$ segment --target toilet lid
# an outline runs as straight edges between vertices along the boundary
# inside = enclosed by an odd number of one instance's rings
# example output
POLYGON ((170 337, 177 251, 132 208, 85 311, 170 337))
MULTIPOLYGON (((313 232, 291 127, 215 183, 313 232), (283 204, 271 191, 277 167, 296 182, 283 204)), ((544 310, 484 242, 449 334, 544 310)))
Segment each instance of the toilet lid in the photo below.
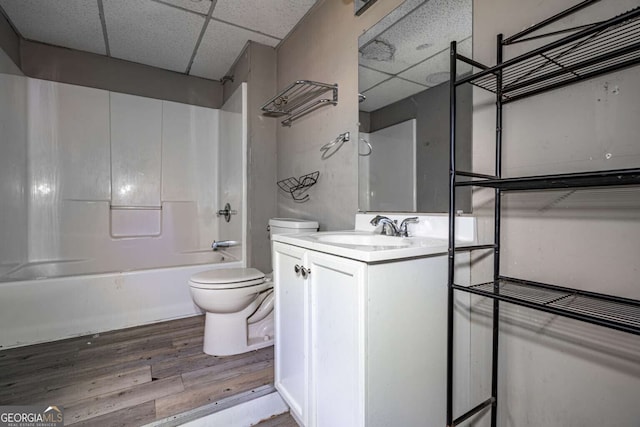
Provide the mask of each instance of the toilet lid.
POLYGON ((231 269, 223 269, 203 271, 192 276, 189 280, 195 284, 212 285, 222 285, 226 288, 248 286, 258 284, 264 281, 265 275, 259 270, 252 268, 233 268, 231 269))

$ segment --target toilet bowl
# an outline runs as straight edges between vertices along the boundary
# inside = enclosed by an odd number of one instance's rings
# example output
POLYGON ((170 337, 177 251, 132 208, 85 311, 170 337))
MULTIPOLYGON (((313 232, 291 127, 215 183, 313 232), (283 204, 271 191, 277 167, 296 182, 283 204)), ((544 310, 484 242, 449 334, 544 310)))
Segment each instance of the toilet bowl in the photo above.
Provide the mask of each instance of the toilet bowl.
MULTIPOLYGON (((224 356, 239 354, 273 345, 274 334, 273 313, 274 296, 272 279, 266 277, 264 273, 254 268, 230 268, 205 271, 192 276, 189 281, 190 292, 196 305, 205 311, 204 352, 211 355, 224 356)), ((269 221, 270 234, 316 231, 318 227, 318 222, 283 218, 276 218, 269 221)))
POLYGON ((195 303, 206 312, 204 343, 204 352, 211 355, 222 356, 237 354, 265 347, 273 343, 273 322, 272 318, 273 300, 273 282, 266 279, 264 273, 252 268, 234 268, 228 269, 204 271, 191 277, 189 283, 191 294, 195 303))

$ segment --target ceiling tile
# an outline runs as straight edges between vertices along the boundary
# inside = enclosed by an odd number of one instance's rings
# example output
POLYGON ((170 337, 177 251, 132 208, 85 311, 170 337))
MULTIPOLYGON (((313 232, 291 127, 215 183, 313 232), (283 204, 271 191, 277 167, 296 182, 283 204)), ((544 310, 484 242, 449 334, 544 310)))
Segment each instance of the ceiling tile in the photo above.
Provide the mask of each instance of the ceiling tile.
POLYGON ((166 3, 206 15, 208 12, 211 5, 211 0, 155 0, 161 3, 166 3))
POLYGON ((385 106, 427 89, 427 87, 410 82, 397 78, 393 78, 365 92, 364 95, 368 97, 365 101, 359 104, 359 110, 369 112, 374 111, 385 106))
POLYGON ((387 30, 383 32, 370 43, 360 48, 360 60, 362 64, 374 69, 394 74, 398 73, 419 62, 434 55, 448 47, 451 40, 461 40, 470 36, 472 31, 472 13, 471 0, 430 0, 387 30))
MULTIPOLYGON (((434 86, 449 80, 450 60, 450 50, 446 49, 398 75, 401 77, 419 84, 425 84, 429 86, 434 86)), ((458 44, 458 53, 471 58, 472 42, 472 38, 468 38, 458 44)), ((460 75, 470 72, 472 70, 471 66, 461 61, 457 61, 457 74, 460 75)))
POLYGON ((201 77, 213 79, 221 79, 229 70, 249 39, 273 47, 277 45, 279 40, 256 33, 237 27, 217 21, 212 20, 209 24, 194 60, 190 74, 201 77))
POLYGON ((0 0, 0 4, 22 36, 28 39, 64 47, 101 54, 106 54, 97 1, 75 0, 20 0, 0 0))
POLYGON ((115 57, 179 72, 185 72, 205 20, 202 16, 184 11, 150 0, 104 0, 105 18, 111 54, 115 57))
POLYGON ((312 6, 317 0, 218 0, 213 13, 213 17, 279 38, 284 38, 312 6))
POLYGON ((430 0, 405 0, 402 4, 396 8, 371 27, 364 33, 360 35, 358 42, 360 47, 361 47, 368 43, 384 31, 406 16, 419 6, 430 0))
POLYGON ((384 73, 361 66, 359 66, 358 71, 358 82, 359 92, 361 93, 369 89, 379 83, 392 77, 392 76, 384 73))

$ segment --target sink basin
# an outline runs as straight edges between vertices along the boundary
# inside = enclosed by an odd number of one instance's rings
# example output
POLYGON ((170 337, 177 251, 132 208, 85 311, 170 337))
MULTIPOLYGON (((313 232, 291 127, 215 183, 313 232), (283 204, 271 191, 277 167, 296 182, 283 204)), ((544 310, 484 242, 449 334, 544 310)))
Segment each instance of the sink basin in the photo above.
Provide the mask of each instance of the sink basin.
POLYGON ((374 246, 397 247, 405 247, 412 246, 410 242, 400 237, 372 234, 356 234, 352 233, 336 234, 329 234, 319 233, 311 236, 319 242, 331 244, 335 244, 361 246, 374 246))

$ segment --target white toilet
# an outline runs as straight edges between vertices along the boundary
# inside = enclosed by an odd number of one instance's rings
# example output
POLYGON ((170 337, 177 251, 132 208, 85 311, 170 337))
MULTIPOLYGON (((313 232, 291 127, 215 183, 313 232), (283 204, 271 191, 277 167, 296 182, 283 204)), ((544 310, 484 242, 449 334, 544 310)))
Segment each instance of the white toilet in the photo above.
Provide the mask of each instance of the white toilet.
MULTIPOLYGON (((190 291, 195 303, 206 312, 203 351, 208 354, 219 356, 233 355, 259 349, 273 344, 274 327, 273 322, 273 281, 262 272, 253 268, 234 268, 205 271, 194 275, 189 280, 190 291)), ((311 232, 318 230, 318 223, 314 221, 300 220, 288 218, 275 218, 268 221, 270 234, 311 232)))

